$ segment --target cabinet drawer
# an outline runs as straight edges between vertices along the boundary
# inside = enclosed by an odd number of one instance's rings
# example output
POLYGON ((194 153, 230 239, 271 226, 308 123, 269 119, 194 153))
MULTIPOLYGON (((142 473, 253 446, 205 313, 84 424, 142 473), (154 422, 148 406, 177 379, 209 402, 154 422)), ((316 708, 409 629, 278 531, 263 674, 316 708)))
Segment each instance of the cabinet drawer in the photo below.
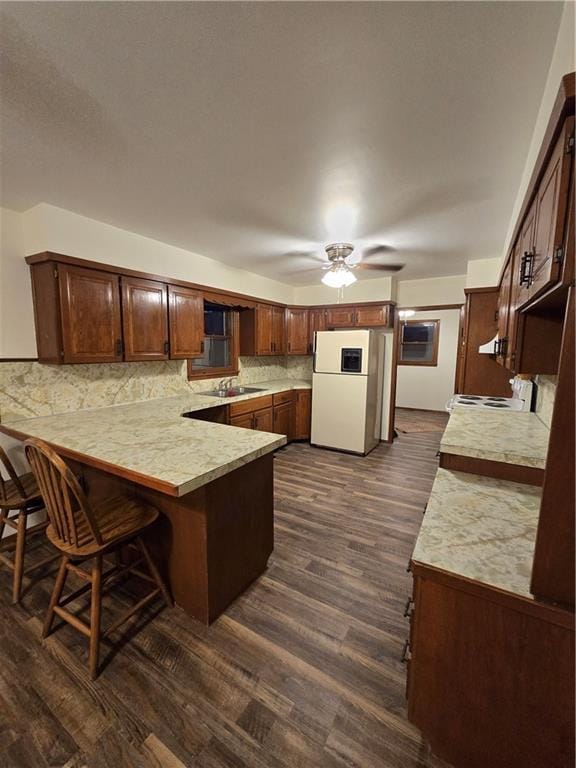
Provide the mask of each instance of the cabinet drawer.
POLYGON ((263 396, 236 403, 231 403, 229 406, 229 413, 231 417, 253 412, 261 409, 273 407, 273 399, 271 394, 266 396, 263 396))
POLYGON ((285 403, 291 403, 293 400, 293 392, 291 390, 283 392, 277 393, 273 395, 273 401, 274 405, 277 405, 285 403))

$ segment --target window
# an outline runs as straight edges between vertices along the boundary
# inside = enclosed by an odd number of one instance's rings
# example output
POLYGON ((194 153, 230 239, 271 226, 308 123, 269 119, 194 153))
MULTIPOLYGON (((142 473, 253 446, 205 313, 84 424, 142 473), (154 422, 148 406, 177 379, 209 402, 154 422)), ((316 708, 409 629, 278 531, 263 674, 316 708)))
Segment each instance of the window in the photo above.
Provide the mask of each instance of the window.
POLYGON ((188 379, 196 379, 233 376, 238 375, 238 329, 239 323, 238 312, 231 308, 208 302, 204 303, 204 329, 203 352, 202 357, 189 360, 188 365, 188 379))
POLYGON ((400 334, 399 365, 412 365, 437 366, 439 336, 440 320, 407 320, 400 323, 400 334))

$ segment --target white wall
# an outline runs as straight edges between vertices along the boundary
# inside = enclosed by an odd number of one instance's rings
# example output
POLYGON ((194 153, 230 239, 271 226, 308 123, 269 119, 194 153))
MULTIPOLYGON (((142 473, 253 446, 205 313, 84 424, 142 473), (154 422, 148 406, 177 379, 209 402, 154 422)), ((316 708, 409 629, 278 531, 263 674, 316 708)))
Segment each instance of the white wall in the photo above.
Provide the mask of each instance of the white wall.
POLYGON ((17 213, 4 209, 0 209, 0 358, 21 357, 36 357, 36 349, 29 269, 24 260, 24 236, 21 216, 17 213))
MULTIPOLYGON (((351 286, 342 291, 340 302, 387 301, 394 299, 394 288, 392 276, 366 280, 359 280, 351 286)), ((317 283, 311 285, 296 287, 294 291, 294 304, 310 305, 335 303, 339 302, 338 291, 321 283, 321 273, 319 270, 317 283)))
POLYGON ((293 302, 293 288, 285 284, 219 263, 213 260, 73 213, 47 204, 41 204, 21 214, 7 209, 0 209, 1 242, 0 259, 0 357, 36 357, 29 269, 24 260, 26 255, 47 250, 105 263, 203 284, 268 299, 289 303, 293 302))
POLYGON ((459 310, 434 310, 415 314, 410 320, 440 319, 438 365, 434 367, 397 365, 397 383, 396 406, 399 407, 429 410, 443 410, 447 401, 454 392, 458 334, 459 326, 459 310))
POLYGON ((511 245, 511 238, 540 148, 562 77, 575 70, 575 5, 574 0, 569 0, 565 3, 554 51, 547 78, 523 173, 512 212, 504 250, 502 257, 505 257, 511 245))
POLYGON ((501 257, 492 258, 469 261, 467 265, 466 288, 492 287, 498 285, 500 272, 503 261, 501 257))
POLYGON ((410 307, 461 303, 465 301, 464 290, 466 279, 466 275, 459 275, 408 281, 401 281, 397 282, 396 300, 399 307, 410 307))

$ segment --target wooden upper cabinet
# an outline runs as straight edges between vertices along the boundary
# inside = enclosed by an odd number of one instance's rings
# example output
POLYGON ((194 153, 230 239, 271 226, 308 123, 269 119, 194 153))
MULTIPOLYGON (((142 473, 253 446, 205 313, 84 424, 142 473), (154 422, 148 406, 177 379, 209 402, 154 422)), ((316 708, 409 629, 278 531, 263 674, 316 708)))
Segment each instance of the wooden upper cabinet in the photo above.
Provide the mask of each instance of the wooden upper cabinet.
POLYGON ((529 295, 530 299, 559 280, 565 247, 565 226, 568 202, 572 161, 572 154, 568 151, 568 143, 574 131, 574 116, 566 120, 541 181, 536 196, 536 216, 534 234, 533 257, 530 273, 529 295))
POLYGON ((59 283, 62 351, 60 356, 63 363, 98 363, 123 361, 119 276, 111 273, 64 264, 60 264, 56 267, 59 283))
POLYGON ((355 325, 358 327, 376 327, 383 326, 385 327, 389 325, 389 315, 390 305, 381 305, 379 306, 360 306, 355 309, 355 325))
POLYGON ((204 327, 204 300, 201 292, 192 289, 176 286, 168 285, 170 359, 186 359, 203 356, 204 327))
POLYGON ((166 360, 169 356, 168 317, 167 284, 155 281, 130 277, 122 277, 122 306, 124 349, 124 360, 129 361, 166 360))
POLYGON ((307 309, 294 309, 288 308, 286 311, 286 329, 287 339, 286 350, 288 355, 306 355, 309 351, 309 332, 308 328, 309 320, 309 313, 307 309))
POLYGON ((314 349, 314 336, 317 331, 326 331, 326 309, 312 309, 308 311, 309 339, 309 345, 308 349, 309 353, 312 353, 314 349))
MULTIPOLYGON (((506 264, 501 280, 499 288, 498 305, 498 353, 500 353, 507 337, 511 290, 513 275, 513 254, 511 253, 506 264)), ((501 358, 501 354, 497 355, 501 358)))
POLYGON ((286 354, 286 312, 285 307, 274 306, 272 309, 272 353, 276 355, 279 354, 286 354))
POLYGON ((328 329, 333 328, 342 327, 351 328, 355 326, 355 314, 356 310, 352 305, 347 307, 329 307, 326 311, 326 325, 328 329))
POLYGON ((255 355, 269 355, 273 353, 273 309, 271 305, 262 304, 258 304, 255 309, 256 319, 256 346, 255 355))

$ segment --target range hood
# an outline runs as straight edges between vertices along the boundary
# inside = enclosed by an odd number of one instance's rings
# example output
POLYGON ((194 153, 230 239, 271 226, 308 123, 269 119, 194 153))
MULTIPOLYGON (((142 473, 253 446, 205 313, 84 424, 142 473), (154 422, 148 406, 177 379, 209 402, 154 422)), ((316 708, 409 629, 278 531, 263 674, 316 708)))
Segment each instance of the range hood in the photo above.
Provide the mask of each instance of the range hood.
POLYGON ((480 354, 490 354, 495 355, 495 346, 498 339, 498 334, 493 339, 486 343, 482 345, 477 349, 480 354))

